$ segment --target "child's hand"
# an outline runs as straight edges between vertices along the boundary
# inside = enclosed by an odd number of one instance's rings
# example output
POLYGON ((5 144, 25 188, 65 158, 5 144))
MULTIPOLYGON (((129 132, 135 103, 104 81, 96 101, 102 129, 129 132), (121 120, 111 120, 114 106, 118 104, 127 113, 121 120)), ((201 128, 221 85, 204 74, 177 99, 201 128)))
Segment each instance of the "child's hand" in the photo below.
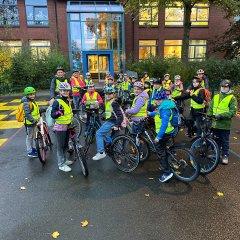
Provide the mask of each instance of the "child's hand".
POLYGON ((194 93, 194 90, 190 90, 190 95, 191 97, 194 93))
POLYGON ((119 127, 114 126, 112 129, 115 131, 119 130, 119 127))
POLYGON ((60 110, 59 109, 56 113, 56 116, 63 116, 65 114, 60 110))
POLYGON ((158 137, 157 139, 156 137, 154 140, 155 143, 158 143, 159 141, 158 137))
POLYGON ((36 126, 40 126, 40 122, 38 122, 37 121, 36 126))

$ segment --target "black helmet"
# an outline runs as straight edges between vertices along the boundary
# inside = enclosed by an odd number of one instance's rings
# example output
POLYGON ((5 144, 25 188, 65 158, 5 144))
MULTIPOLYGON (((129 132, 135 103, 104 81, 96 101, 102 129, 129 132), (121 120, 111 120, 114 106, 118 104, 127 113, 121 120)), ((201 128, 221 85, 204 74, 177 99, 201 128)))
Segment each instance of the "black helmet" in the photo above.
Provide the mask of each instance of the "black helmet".
POLYGON ((220 84, 221 87, 227 87, 231 88, 232 86, 232 84, 230 80, 224 79, 226 80, 222 80, 220 84))
POLYGON ((56 71, 62 70, 63 72, 64 70, 65 69, 61 66, 58 66, 56 69, 56 71))
POLYGON ((161 83, 160 79, 156 78, 153 78, 153 84, 161 84, 161 83))

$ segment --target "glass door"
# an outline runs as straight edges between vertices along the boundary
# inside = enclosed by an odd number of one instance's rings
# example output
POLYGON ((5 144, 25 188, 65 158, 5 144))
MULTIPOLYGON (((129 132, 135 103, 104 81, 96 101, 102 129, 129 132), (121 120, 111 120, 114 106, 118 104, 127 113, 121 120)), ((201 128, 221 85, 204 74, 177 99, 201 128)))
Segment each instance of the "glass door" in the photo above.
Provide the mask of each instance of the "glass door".
POLYGON ((99 61, 99 81, 104 81, 105 79, 106 73, 108 70, 108 72, 110 71, 109 64, 109 55, 99 55, 98 59, 99 61))

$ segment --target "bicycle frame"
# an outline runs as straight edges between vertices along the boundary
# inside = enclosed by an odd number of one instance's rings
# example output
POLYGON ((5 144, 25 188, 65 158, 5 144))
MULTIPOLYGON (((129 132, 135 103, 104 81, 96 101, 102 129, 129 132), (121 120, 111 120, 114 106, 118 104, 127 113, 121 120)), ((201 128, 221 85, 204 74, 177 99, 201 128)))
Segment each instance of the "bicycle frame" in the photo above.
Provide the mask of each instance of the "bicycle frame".
POLYGON ((38 132, 40 132, 43 138, 44 149, 46 147, 46 143, 44 135, 45 135, 44 128, 44 123, 46 126, 46 122, 44 121, 43 120, 42 115, 39 120, 40 124, 40 126, 37 126, 37 130, 38 129, 35 134, 35 138, 37 138, 38 132))

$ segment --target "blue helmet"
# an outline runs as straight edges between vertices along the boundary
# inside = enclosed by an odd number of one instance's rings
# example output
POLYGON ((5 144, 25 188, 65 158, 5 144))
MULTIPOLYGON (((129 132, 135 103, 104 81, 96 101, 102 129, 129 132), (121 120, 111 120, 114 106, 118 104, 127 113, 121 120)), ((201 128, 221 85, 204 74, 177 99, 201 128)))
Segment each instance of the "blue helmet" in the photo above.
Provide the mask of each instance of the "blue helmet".
POLYGON ((159 100, 166 99, 167 98, 167 94, 166 94, 165 90, 161 89, 161 90, 155 92, 153 99, 155 100, 159 100))
POLYGON ((104 92, 105 94, 110 93, 115 93, 116 92, 115 88, 114 88, 111 86, 107 86, 104 88, 104 92))

